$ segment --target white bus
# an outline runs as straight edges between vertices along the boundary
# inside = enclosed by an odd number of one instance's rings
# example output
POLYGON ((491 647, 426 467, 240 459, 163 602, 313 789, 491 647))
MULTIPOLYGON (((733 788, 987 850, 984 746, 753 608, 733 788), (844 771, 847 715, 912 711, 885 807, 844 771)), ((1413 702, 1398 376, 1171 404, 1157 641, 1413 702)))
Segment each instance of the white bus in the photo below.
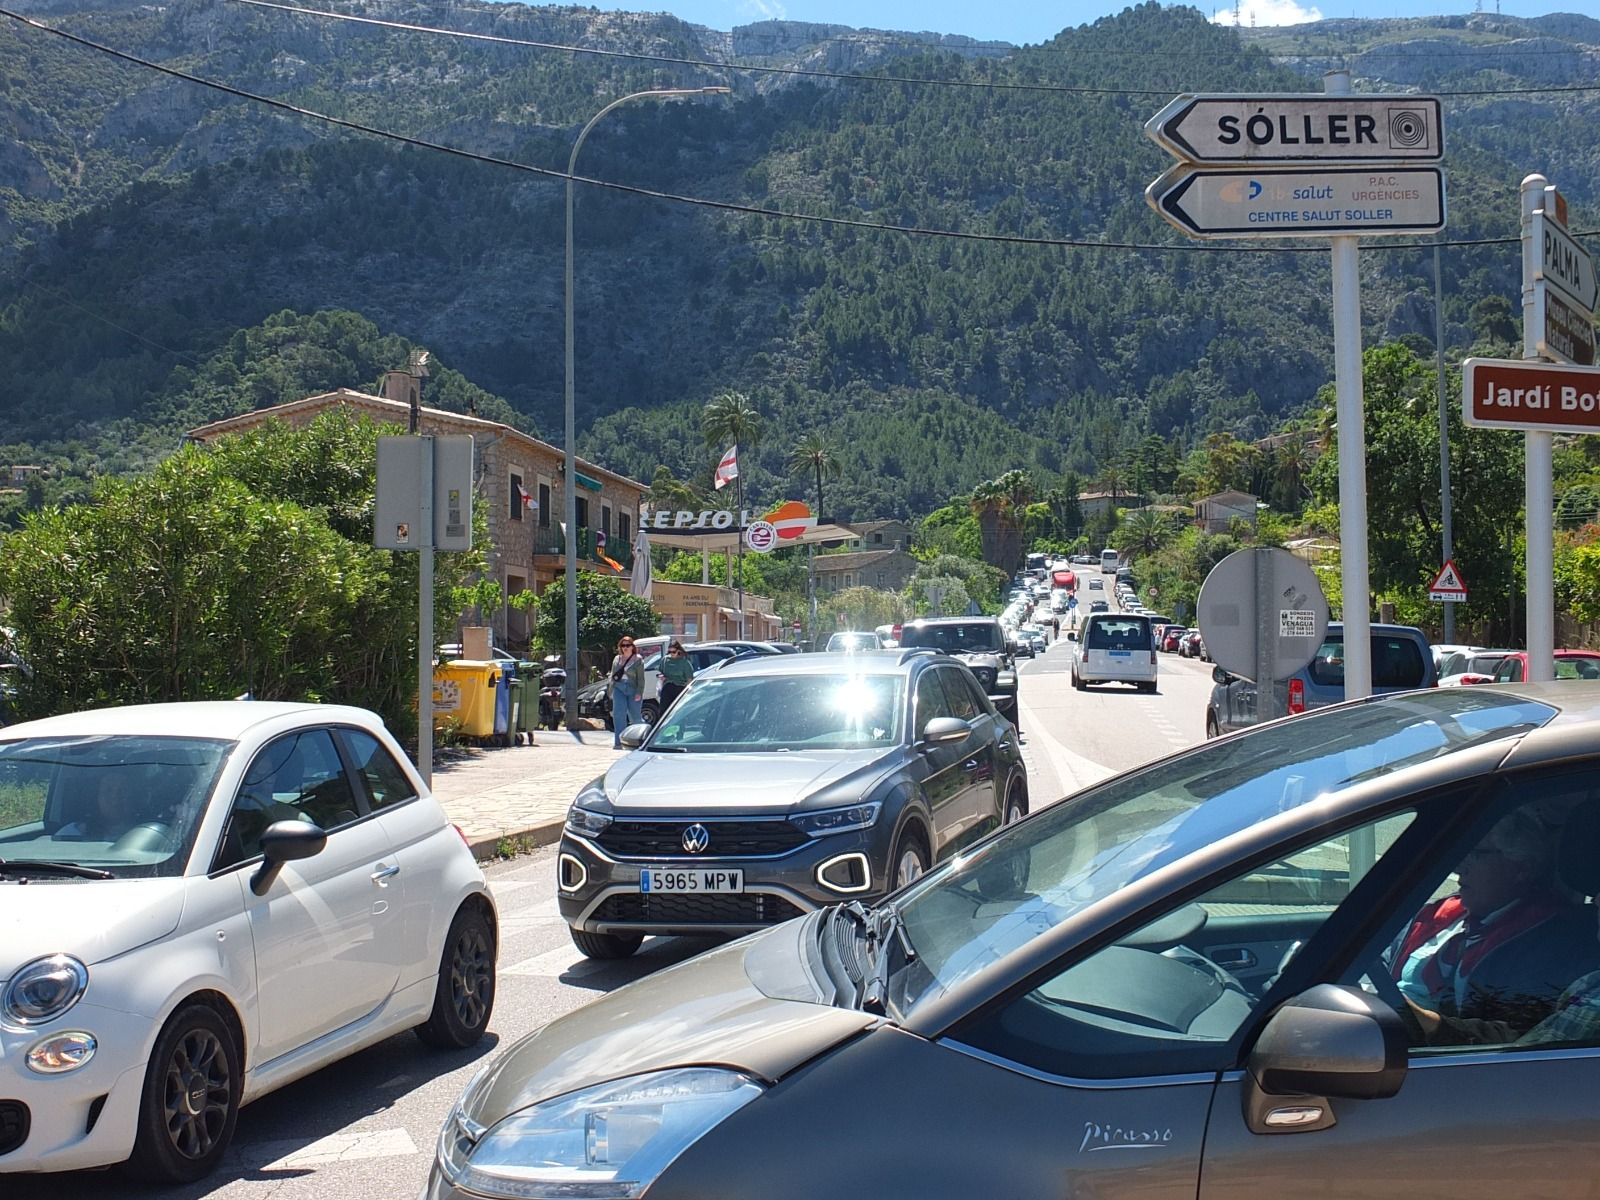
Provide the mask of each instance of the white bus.
POLYGON ((1100 568, 1103 573, 1115 573, 1119 565, 1119 556, 1117 550, 1110 548, 1104 548, 1100 554, 1100 568))

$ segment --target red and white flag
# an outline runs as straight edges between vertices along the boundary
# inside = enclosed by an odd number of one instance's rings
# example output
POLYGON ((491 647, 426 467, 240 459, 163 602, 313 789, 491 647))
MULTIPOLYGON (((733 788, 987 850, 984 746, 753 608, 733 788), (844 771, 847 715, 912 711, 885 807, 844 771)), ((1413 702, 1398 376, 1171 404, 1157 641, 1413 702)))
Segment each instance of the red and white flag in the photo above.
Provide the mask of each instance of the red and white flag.
POLYGON ((537 505, 533 497, 524 486, 519 483, 518 490, 522 504, 525 508, 536 509, 537 505))
POLYGON ((737 444, 735 443, 726 452, 717 466, 714 476, 714 487, 719 490, 736 479, 739 474, 737 455, 737 444))

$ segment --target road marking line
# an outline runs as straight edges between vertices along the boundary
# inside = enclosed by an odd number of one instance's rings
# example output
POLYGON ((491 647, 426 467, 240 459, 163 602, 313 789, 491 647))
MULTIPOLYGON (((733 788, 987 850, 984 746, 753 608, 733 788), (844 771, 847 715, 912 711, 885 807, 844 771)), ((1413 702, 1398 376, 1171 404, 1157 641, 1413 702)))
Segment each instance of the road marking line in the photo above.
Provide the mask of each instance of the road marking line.
POLYGON ((591 965, 598 969, 603 969, 603 965, 593 963, 570 944, 523 960, 509 966, 499 968, 498 974, 502 976, 537 977, 556 978, 569 973, 583 974, 578 968, 591 965))
POLYGON ((419 1150, 410 1135, 404 1128, 332 1134, 306 1145, 292 1141, 277 1141, 240 1148, 248 1152, 278 1154, 261 1169, 265 1171, 287 1171, 327 1165, 339 1162, 417 1154, 419 1150))

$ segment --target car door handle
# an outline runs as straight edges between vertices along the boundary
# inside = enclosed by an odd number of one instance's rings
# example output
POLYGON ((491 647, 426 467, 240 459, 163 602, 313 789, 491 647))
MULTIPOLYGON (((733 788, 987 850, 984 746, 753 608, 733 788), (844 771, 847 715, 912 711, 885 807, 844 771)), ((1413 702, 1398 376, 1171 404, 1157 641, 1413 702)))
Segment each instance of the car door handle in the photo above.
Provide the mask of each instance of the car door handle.
POLYGON ((370 876, 371 880, 381 887, 387 887, 387 880, 398 874, 401 869, 399 864, 387 866, 381 864, 370 876))
POLYGON ((964 761, 961 768, 965 771, 971 772, 978 769, 980 765, 980 761, 977 757, 964 761))
POLYGON ((1226 970, 1233 970, 1253 968, 1258 964, 1257 956, 1247 948, 1228 948, 1213 952, 1209 957, 1214 964, 1226 970))

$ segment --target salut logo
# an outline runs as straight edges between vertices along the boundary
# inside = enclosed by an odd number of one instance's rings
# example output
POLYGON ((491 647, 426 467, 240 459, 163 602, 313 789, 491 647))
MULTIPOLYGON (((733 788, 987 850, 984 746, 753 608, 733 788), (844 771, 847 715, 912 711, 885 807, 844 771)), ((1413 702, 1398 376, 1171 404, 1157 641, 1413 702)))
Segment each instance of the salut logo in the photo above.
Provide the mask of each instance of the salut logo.
POLYGON ((1170 1128, 1149 1128, 1143 1129, 1106 1126, 1094 1121, 1085 1121, 1083 1135, 1080 1145, 1080 1154, 1111 1150, 1159 1149, 1171 1143, 1172 1132, 1170 1128))

